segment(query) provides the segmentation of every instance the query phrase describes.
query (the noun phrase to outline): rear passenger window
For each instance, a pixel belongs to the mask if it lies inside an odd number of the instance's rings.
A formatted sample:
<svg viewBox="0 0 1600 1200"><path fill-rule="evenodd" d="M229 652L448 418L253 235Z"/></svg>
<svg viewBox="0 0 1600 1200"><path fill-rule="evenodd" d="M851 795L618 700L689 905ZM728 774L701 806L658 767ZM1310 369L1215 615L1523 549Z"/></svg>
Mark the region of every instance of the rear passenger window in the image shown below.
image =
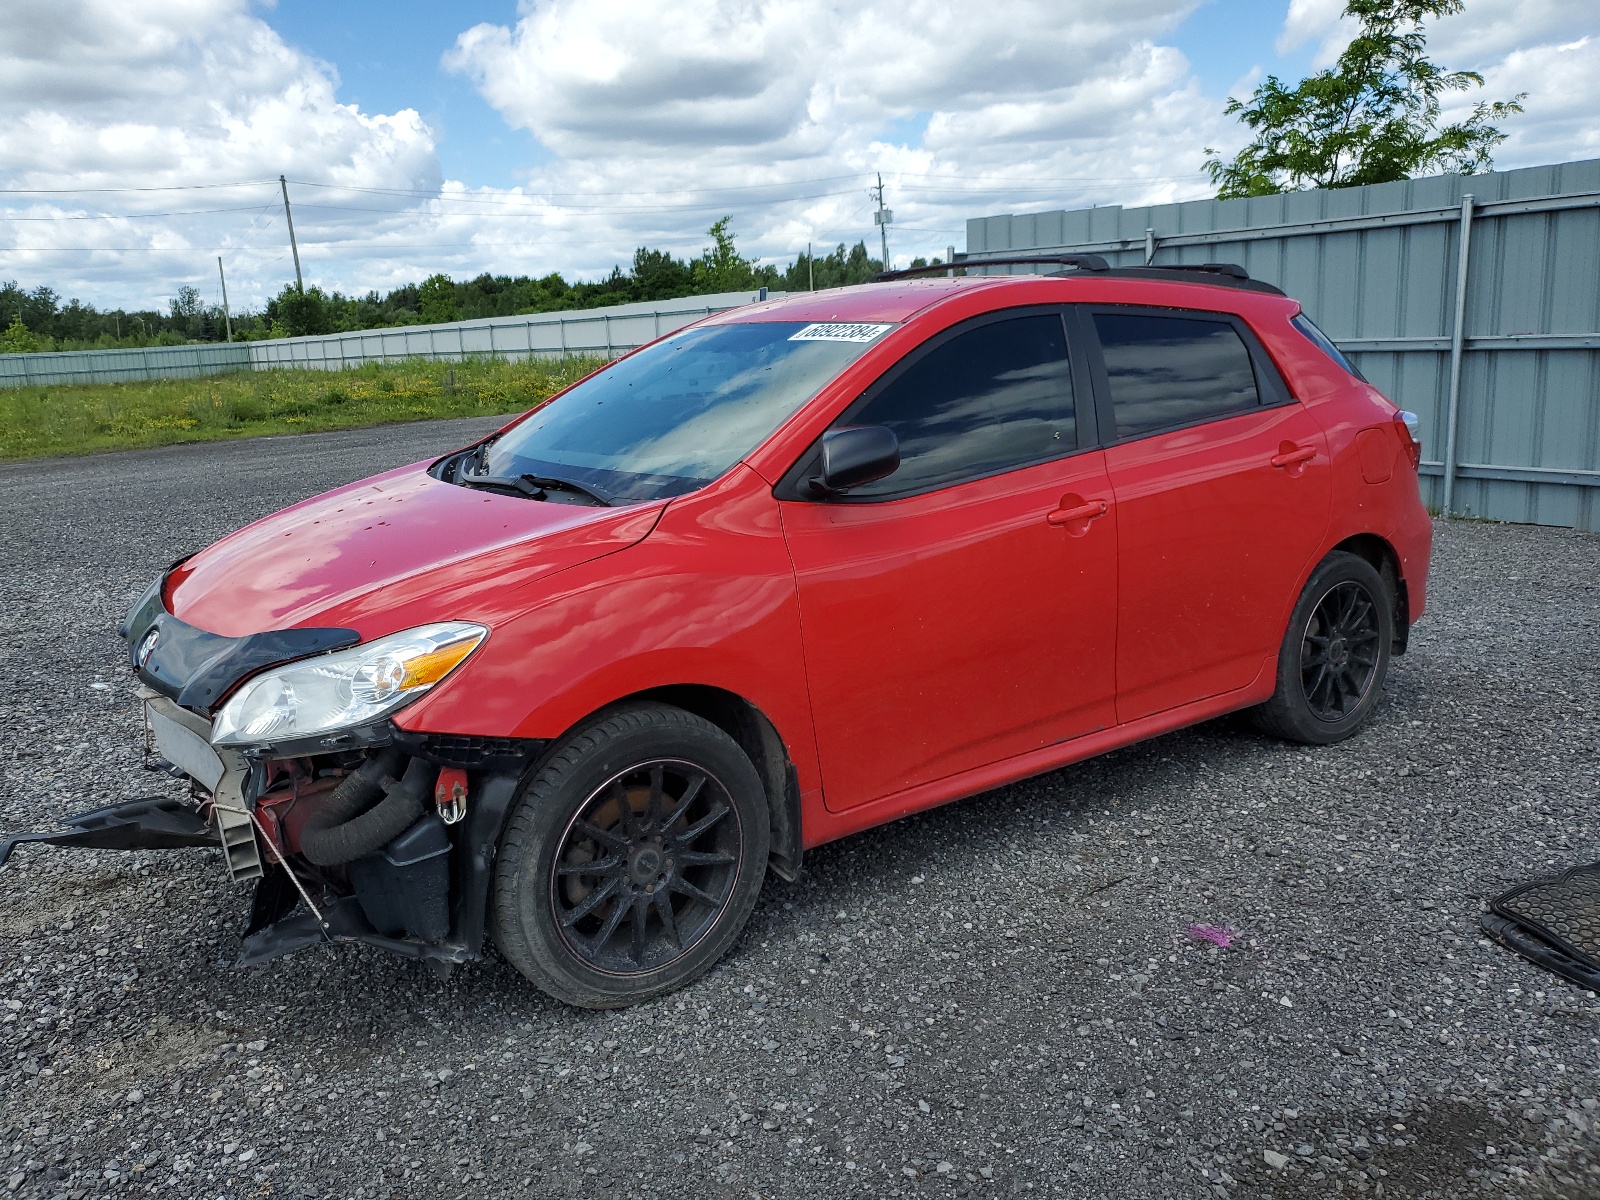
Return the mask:
<svg viewBox="0 0 1600 1200"><path fill-rule="evenodd" d="M853 497L902 494L999 472L1069 453L1077 446L1074 401L1062 318L1049 312L988 322L955 336L916 358L909 367L840 423L852 425L884 425L894 431L900 442L901 467L878 483L850 490Z"/></svg>
<svg viewBox="0 0 1600 1200"><path fill-rule="evenodd" d="M1107 371L1118 436L1124 438L1179 425L1223 416L1256 407L1261 402L1249 349L1229 322L1194 318L1098 312L1093 317Z"/></svg>

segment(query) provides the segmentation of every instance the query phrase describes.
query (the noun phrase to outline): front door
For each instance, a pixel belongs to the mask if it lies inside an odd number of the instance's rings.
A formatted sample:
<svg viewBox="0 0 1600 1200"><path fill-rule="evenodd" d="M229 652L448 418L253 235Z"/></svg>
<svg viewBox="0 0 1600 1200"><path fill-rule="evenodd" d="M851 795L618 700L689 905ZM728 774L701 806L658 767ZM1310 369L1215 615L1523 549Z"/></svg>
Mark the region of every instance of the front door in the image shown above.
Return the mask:
<svg viewBox="0 0 1600 1200"><path fill-rule="evenodd" d="M1085 315L1102 400L1102 427L1109 426L1107 466L1119 519L1118 719L1123 722L1250 685L1279 648L1286 616L1331 520L1331 475L1325 435L1311 414L1294 400L1248 328L1237 319L1218 314L1098 307Z"/></svg>
<svg viewBox="0 0 1600 1200"><path fill-rule="evenodd" d="M1114 720L1116 521L1101 451L1092 448L1092 410L1079 421L1061 311L1053 308L985 317L935 337L897 364L840 418L835 425L885 425L899 437L903 461L894 475L828 501L791 498L781 505L784 531L796 571L808 676L828 808L843 810L1110 725Z"/></svg>

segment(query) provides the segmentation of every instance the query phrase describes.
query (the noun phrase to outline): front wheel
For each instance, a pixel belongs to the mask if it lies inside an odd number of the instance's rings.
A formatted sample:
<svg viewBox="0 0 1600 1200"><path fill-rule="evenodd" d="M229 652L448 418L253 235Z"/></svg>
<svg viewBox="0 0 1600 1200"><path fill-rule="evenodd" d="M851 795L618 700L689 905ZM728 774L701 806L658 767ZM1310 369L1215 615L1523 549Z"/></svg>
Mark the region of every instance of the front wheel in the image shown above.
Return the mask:
<svg viewBox="0 0 1600 1200"><path fill-rule="evenodd" d="M1294 609L1279 656L1276 691L1270 700L1252 713L1257 726L1287 740L1309 744L1331 744L1352 735L1368 718L1381 697L1394 636L1395 602L1388 585L1372 565L1355 554L1336 552L1328 556L1313 573Z"/></svg>
<svg viewBox="0 0 1600 1200"><path fill-rule="evenodd" d="M710 968L733 944L757 901L768 857L769 829L764 790L754 766L736 742L716 726L681 709L663 705L634 705L607 713L569 736L542 766L517 803L503 837L496 869L494 920L495 944L520 973L560 1000L583 1007L608 1008L632 1004L683 986Z"/></svg>

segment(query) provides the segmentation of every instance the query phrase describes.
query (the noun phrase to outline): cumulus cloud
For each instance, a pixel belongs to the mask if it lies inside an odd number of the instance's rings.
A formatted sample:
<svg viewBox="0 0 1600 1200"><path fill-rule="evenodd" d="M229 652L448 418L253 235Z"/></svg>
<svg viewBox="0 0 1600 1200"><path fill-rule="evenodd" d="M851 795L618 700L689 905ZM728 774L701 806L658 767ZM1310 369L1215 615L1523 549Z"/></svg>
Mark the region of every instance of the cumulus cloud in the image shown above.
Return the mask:
<svg viewBox="0 0 1600 1200"><path fill-rule="evenodd" d="M278 174L330 184L436 191L441 181L431 133L415 110L370 115L336 101L334 70L293 50L241 0L166 0L152 4L118 0L8 0L0 32L0 182L16 201L0 223L0 272L148 303L148 293L129 286L137 277L214 278L214 254L235 250L259 207L255 229L277 220L271 258L286 257L282 221L272 216ZM310 207L300 219L313 236L324 219ZM148 190L81 193L91 188ZM68 202L58 191L79 190Z"/></svg>
<svg viewBox="0 0 1600 1200"><path fill-rule="evenodd" d="M98 302L148 302L189 281L211 290L217 252L226 256L232 298L255 305L292 277L275 177L290 177L307 281L347 290L390 287L437 271L599 274L646 244L695 253L713 219L732 212L742 248L773 259L873 234L868 186L881 171L895 212L890 248L897 260L963 245L966 216L1110 202L1157 203L1206 194L1202 147L1237 145L1244 134L1201 89L1173 36L1197 0L986 0L981 16L957 0L527 0L514 21L465 29L440 64L469 78L508 125L528 132L547 152L524 165L519 187L490 189L441 178L433 131L413 109L376 114L339 102L336 70L285 43L252 0L9 0L0 30L0 188L0 277L47 283ZM1440 61L1484 71L1490 97L1532 93L1500 160L1505 166L1592 153L1599 55L1583 0L1469 0L1469 14L1439 23L1431 42ZM1347 39L1341 0L1288 0L1280 51L1315 43L1319 60L1331 60ZM14 190L245 185L194 190L64 195Z"/></svg>
<svg viewBox="0 0 1600 1200"><path fill-rule="evenodd" d="M509 124L527 130L557 157L529 177L530 191L620 195L648 179L662 193L686 201L723 189L853 177L843 193L763 206L741 230L748 244L769 254L791 254L810 241L852 240L871 227L865 183L881 169L895 198L894 252L936 252L963 241L963 216L998 206L1061 204L1115 192L1132 203L1198 192L1202 137L1220 125L1216 102L1199 95L1182 54L1158 42L1192 10L1193 0L1130 0L1108 13L1103 6L1054 0L992 0L976 23L969 6L946 0L725 0L690 6L667 0L536 0L513 26L482 24L464 32L444 62L469 76ZM681 243L686 225L660 230Z"/></svg>

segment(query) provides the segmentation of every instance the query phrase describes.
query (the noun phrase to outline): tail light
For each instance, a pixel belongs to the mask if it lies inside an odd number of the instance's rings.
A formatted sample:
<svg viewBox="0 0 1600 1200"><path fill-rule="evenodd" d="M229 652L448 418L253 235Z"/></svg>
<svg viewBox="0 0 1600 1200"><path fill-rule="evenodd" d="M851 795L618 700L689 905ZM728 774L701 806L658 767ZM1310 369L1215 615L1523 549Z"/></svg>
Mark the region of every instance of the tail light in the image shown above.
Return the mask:
<svg viewBox="0 0 1600 1200"><path fill-rule="evenodd" d="M1394 420L1410 463L1414 470L1420 466L1422 449L1421 434L1421 422L1418 415L1410 411L1402 410L1396 413Z"/></svg>

